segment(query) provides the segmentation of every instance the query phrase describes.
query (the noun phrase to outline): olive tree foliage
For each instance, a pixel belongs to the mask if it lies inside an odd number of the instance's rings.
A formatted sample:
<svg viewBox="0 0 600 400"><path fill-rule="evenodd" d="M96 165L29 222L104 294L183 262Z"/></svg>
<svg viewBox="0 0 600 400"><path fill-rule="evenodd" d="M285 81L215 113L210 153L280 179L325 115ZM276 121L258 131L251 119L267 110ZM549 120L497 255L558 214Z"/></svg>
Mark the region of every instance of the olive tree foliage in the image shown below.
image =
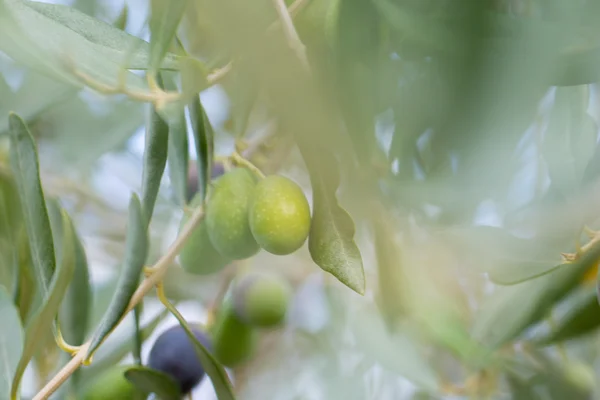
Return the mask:
<svg viewBox="0 0 600 400"><path fill-rule="evenodd" d="M294 294L284 325L251 333L254 347L242 364L224 367L208 345L192 340L211 389L217 399L411 399L464 397L503 399L591 399L600 396L596 385L600 315L595 281L600 257L600 153L598 145L600 58L600 0L517 0L152 0L128 6L122 2L75 0L66 5L20 0L0 1L0 399L78 398L96 377L118 364L132 364L120 373L143 395L167 399L179 397L169 377L144 365L154 332L167 321L181 324L192 339L191 319L178 309L185 304L204 311L201 323L209 330L227 304L230 283L241 270L274 271L289 280ZM263 249L203 275L183 269L178 256L196 228L203 224L206 207L219 185L213 181L215 169L247 168L259 180L278 173L301 186L311 206L310 230L303 247L287 255L274 255ZM225 348L232 351L242 343L242 328L232 331ZM240 202L241 190L230 190L231 204Z"/></svg>

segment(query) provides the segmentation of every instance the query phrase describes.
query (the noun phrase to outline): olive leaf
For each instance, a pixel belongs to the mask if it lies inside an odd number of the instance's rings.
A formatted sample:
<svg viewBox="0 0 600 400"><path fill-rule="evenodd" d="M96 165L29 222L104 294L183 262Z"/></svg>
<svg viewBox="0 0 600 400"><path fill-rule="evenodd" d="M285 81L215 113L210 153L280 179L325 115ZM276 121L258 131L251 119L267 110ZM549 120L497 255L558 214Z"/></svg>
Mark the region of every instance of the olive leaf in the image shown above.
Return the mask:
<svg viewBox="0 0 600 400"><path fill-rule="evenodd" d="M159 399L164 400L180 400L182 396L178 385L173 378L159 371L146 367L136 366L126 370L124 374L126 379L143 392L156 394Z"/></svg>
<svg viewBox="0 0 600 400"><path fill-rule="evenodd" d="M492 348L497 348L509 342L517 337L526 329L545 317L547 312L553 307L555 303L561 300L575 288L592 266L597 264L600 257L600 242L595 244L590 248L575 261L539 278L516 285L498 288L494 293L483 302L475 317L472 334L474 338Z"/></svg>
<svg viewBox="0 0 600 400"><path fill-rule="evenodd" d="M106 338L115 328L119 324L136 289L139 278L147 258L149 242L146 219L138 196L134 193L131 198L129 205L129 213L126 242L126 252L121 271L111 302L93 336L88 350L86 358L90 358Z"/></svg>
<svg viewBox="0 0 600 400"><path fill-rule="evenodd" d="M18 115L11 113L9 117L10 135L10 162L16 181L29 243L34 273L41 295L45 298L48 292L51 278L56 267L56 261L53 238L51 229L42 186L40 181L38 156L35 142L26 124Z"/></svg>
<svg viewBox="0 0 600 400"><path fill-rule="evenodd" d="M189 111L192 128L192 132L198 160L196 164L198 172L198 191L202 200L206 197L206 189L211 177L213 155L214 153L214 131L198 95L189 106Z"/></svg>
<svg viewBox="0 0 600 400"><path fill-rule="evenodd" d="M308 167L313 193L313 212L308 241L309 250L313 261L325 271L330 273L345 285L360 294L364 294L366 285L362 259L360 251L354 241L355 227L352 218L339 204L336 197L336 191L340 183L340 178L337 163L333 155L322 149L313 148L309 149L303 148L302 153Z"/></svg>
<svg viewBox="0 0 600 400"><path fill-rule="evenodd" d="M219 400L235 400L235 395L227 373L223 367L215 358L211 353L196 337L185 320L173 305L169 303L166 306L176 319L185 331L189 339L193 344L197 355L206 373L210 378L218 399Z"/></svg>
<svg viewBox="0 0 600 400"><path fill-rule="evenodd" d="M143 171L142 176L142 205L148 225L150 222L166 164L168 152L169 134L169 126L152 106L146 130ZM160 85L162 81L159 77Z"/></svg>
<svg viewBox="0 0 600 400"><path fill-rule="evenodd" d="M187 204L188 190L188 177L189 149L187 125L184 111L182 109L177 118L169 122L169 130L168 153L167 160L170 180L172 185L177 203L181 206ZM165 89L172 91L176 89L176 85L169 79L165 79Z"/></svg>
<svg viewBox="0 0 600 400"><path fill-rule="evenodd" d="M13 378L11 389L11 399L16 400L18 396L20 383L26 368L29 362L39 347L40 339L53 325L56 319L62 301L67 290L68 286L72 279L75 268L75 249L71 220L63 209L61 213L63 230L61 258L58 264L59 267L54 274L50 283L48 292L43 298L42 304L36 312L27 322L25 334L24 348Z"/></svg>
<svg viewBox="0 0 600 400"><path fill-rule="evenodd" d="M0 396L3 398L8 398L10 394L12 378L16 370L23 348L23 331L19 315L12 301L11 297L4 288L0 286L0 319L4 327L0 331Z"/></svg>
<svg viewBox="0 0 600 400"><path fill-rule="evenodd" d="M167 52L175 36L179 24L187 5L187 0L180 0L170 1L164 0L151 0L150 5L150 19L149 23L150 33L150 54L148 68L151 75L155 74Z"/></svg>
<svg viewBox="0 0 600 400"><path fill-rule="evenodd" d="M548 345L576 338L591 333L600 327L600 306L598 303L596 287L588 288L584 293L571 304L567 313L556 322L556 327L550 332L534 339L535 344Z"/></svg>

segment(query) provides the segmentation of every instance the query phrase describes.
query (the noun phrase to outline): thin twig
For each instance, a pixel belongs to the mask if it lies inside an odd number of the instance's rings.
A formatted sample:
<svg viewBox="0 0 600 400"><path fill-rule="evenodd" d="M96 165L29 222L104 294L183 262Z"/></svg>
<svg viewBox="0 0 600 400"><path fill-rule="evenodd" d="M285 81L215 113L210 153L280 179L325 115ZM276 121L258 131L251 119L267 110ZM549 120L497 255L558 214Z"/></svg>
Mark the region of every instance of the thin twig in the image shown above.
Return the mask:
<svg viewBox="0 0 600 400"><path fill-rule="evenodd" d="M123 316L133 309L144 297L151 289L161 282L169 267L180 252L188 238L204 217L204 212L201 206L194 211L191 218L185 226L181 233L171 246L165 255L159 259L153 267L147 270L150 274L144 279L132 297ZM78 352L74 356L36 395L32 400L46 400L81 366L86 356L91 340L81 346Z"/></svg>
<svg viewBox="0 0 600 400"><path fill-rule="evenodd" d="M292 18L285 4L284 0L273 0L273 3L283 26L283 30L289 45L303 64L305 68L309 69L309 65L306 53L306 49L297 32L293 23Z"/></svg>

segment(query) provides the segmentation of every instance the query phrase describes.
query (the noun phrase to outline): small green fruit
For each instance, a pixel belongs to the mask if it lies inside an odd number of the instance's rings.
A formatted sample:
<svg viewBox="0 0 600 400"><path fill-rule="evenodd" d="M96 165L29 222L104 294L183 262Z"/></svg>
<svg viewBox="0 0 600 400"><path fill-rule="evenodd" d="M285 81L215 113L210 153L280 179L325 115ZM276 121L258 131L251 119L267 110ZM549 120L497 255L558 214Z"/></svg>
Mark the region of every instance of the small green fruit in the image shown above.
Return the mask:
<svg viewBox="0 0 600 400"><path fill-rule="evenodd" d="M240 319L249 324L260 327L272 327L278 325L283 322L289 305L292 293L291 286L284 280L278 277L270 275L258 273L249 273L237 280L232 290L233 304L236 314Z"/></svg>
<svg viewBox="0 0 600 400"><path fill-rule="evenodd" d="M249 224L248 217L249 206L253 195L256 183L256 179L250 171L244 168L234 168L214 182L214 187L207 203L206 218L207 229L210 240L219 253L233 260L239 260L248 258L258 253L260 247L252 235Z"/></svg>
<svg viewBox="0 0 600 400"><path fill-rule="evenodd" d="M311 219L309 204L301 188L294 182L282 176L273 175L265 178L256 185L254 196L249 213L250 228L255 239L264 250L276 255L287 255L299 249L305 242L309 234Z"/></svg>
<svg viewBox="0 0 600 400"><path fill-rule="evenodd" d="M190 273L200 275L206 275L218 272L224 267L232 261L219 253L215 248L209 238L206 221L204 219L196 228L186 242L184 247L179 255L179 262L183 269ZM192 214L185 212L180 227L180 232L189 220ZM190 205L195 208L201 204L201 199L200 195L196 195Z"/></svg>
<svg viewBox="0 0 600 400"><path fill-rule="evenodd" d="M211 330L212 334L213 354L218 361L225 366L231 368L237 366L246 361L251 357L256 347L257 333L253 327L240 320L233 309L231 302L226 300L222 305L217 315L215 323Z"/></svg>
<svg viewBox="0 0 600 400"><path fill-rule="evenodd" d="M133 400L138 392L139 394L139 390L125 378L124 374L126 370L132 367L131 365L117 365L105 371L88 386L83 397L83 400L112 400L116 399L123 400Z"/></svg>
<svg viewBox="0 0 600 400"><path fill-rule="evenodd" d="M563 366L563 370L567 381L580 391L586 393L595 391L596 386L596 378L593 369L589 366L583 363L577 362L570 362Z"/></svg>

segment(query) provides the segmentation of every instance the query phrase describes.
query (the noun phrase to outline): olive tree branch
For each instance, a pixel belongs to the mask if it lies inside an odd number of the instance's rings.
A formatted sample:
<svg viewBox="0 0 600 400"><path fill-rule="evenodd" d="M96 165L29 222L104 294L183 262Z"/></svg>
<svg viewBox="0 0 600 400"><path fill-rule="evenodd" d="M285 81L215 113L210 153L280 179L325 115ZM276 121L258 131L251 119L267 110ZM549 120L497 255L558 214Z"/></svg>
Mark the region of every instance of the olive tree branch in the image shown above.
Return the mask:
<svg viewBox="0 0 600 400"><path fill-rule="evenodd" d="M165 254L151 267L146 270L147 275L133 295L122 318L137 305L151 289L161 282L169 267L180 252L191 234L204 218L204 210L202 206L196 209L180 234ZM89 340L81 346L79 350L67 364L35 395L32 400L47 400L83 363L91 342Z"/></svg>

